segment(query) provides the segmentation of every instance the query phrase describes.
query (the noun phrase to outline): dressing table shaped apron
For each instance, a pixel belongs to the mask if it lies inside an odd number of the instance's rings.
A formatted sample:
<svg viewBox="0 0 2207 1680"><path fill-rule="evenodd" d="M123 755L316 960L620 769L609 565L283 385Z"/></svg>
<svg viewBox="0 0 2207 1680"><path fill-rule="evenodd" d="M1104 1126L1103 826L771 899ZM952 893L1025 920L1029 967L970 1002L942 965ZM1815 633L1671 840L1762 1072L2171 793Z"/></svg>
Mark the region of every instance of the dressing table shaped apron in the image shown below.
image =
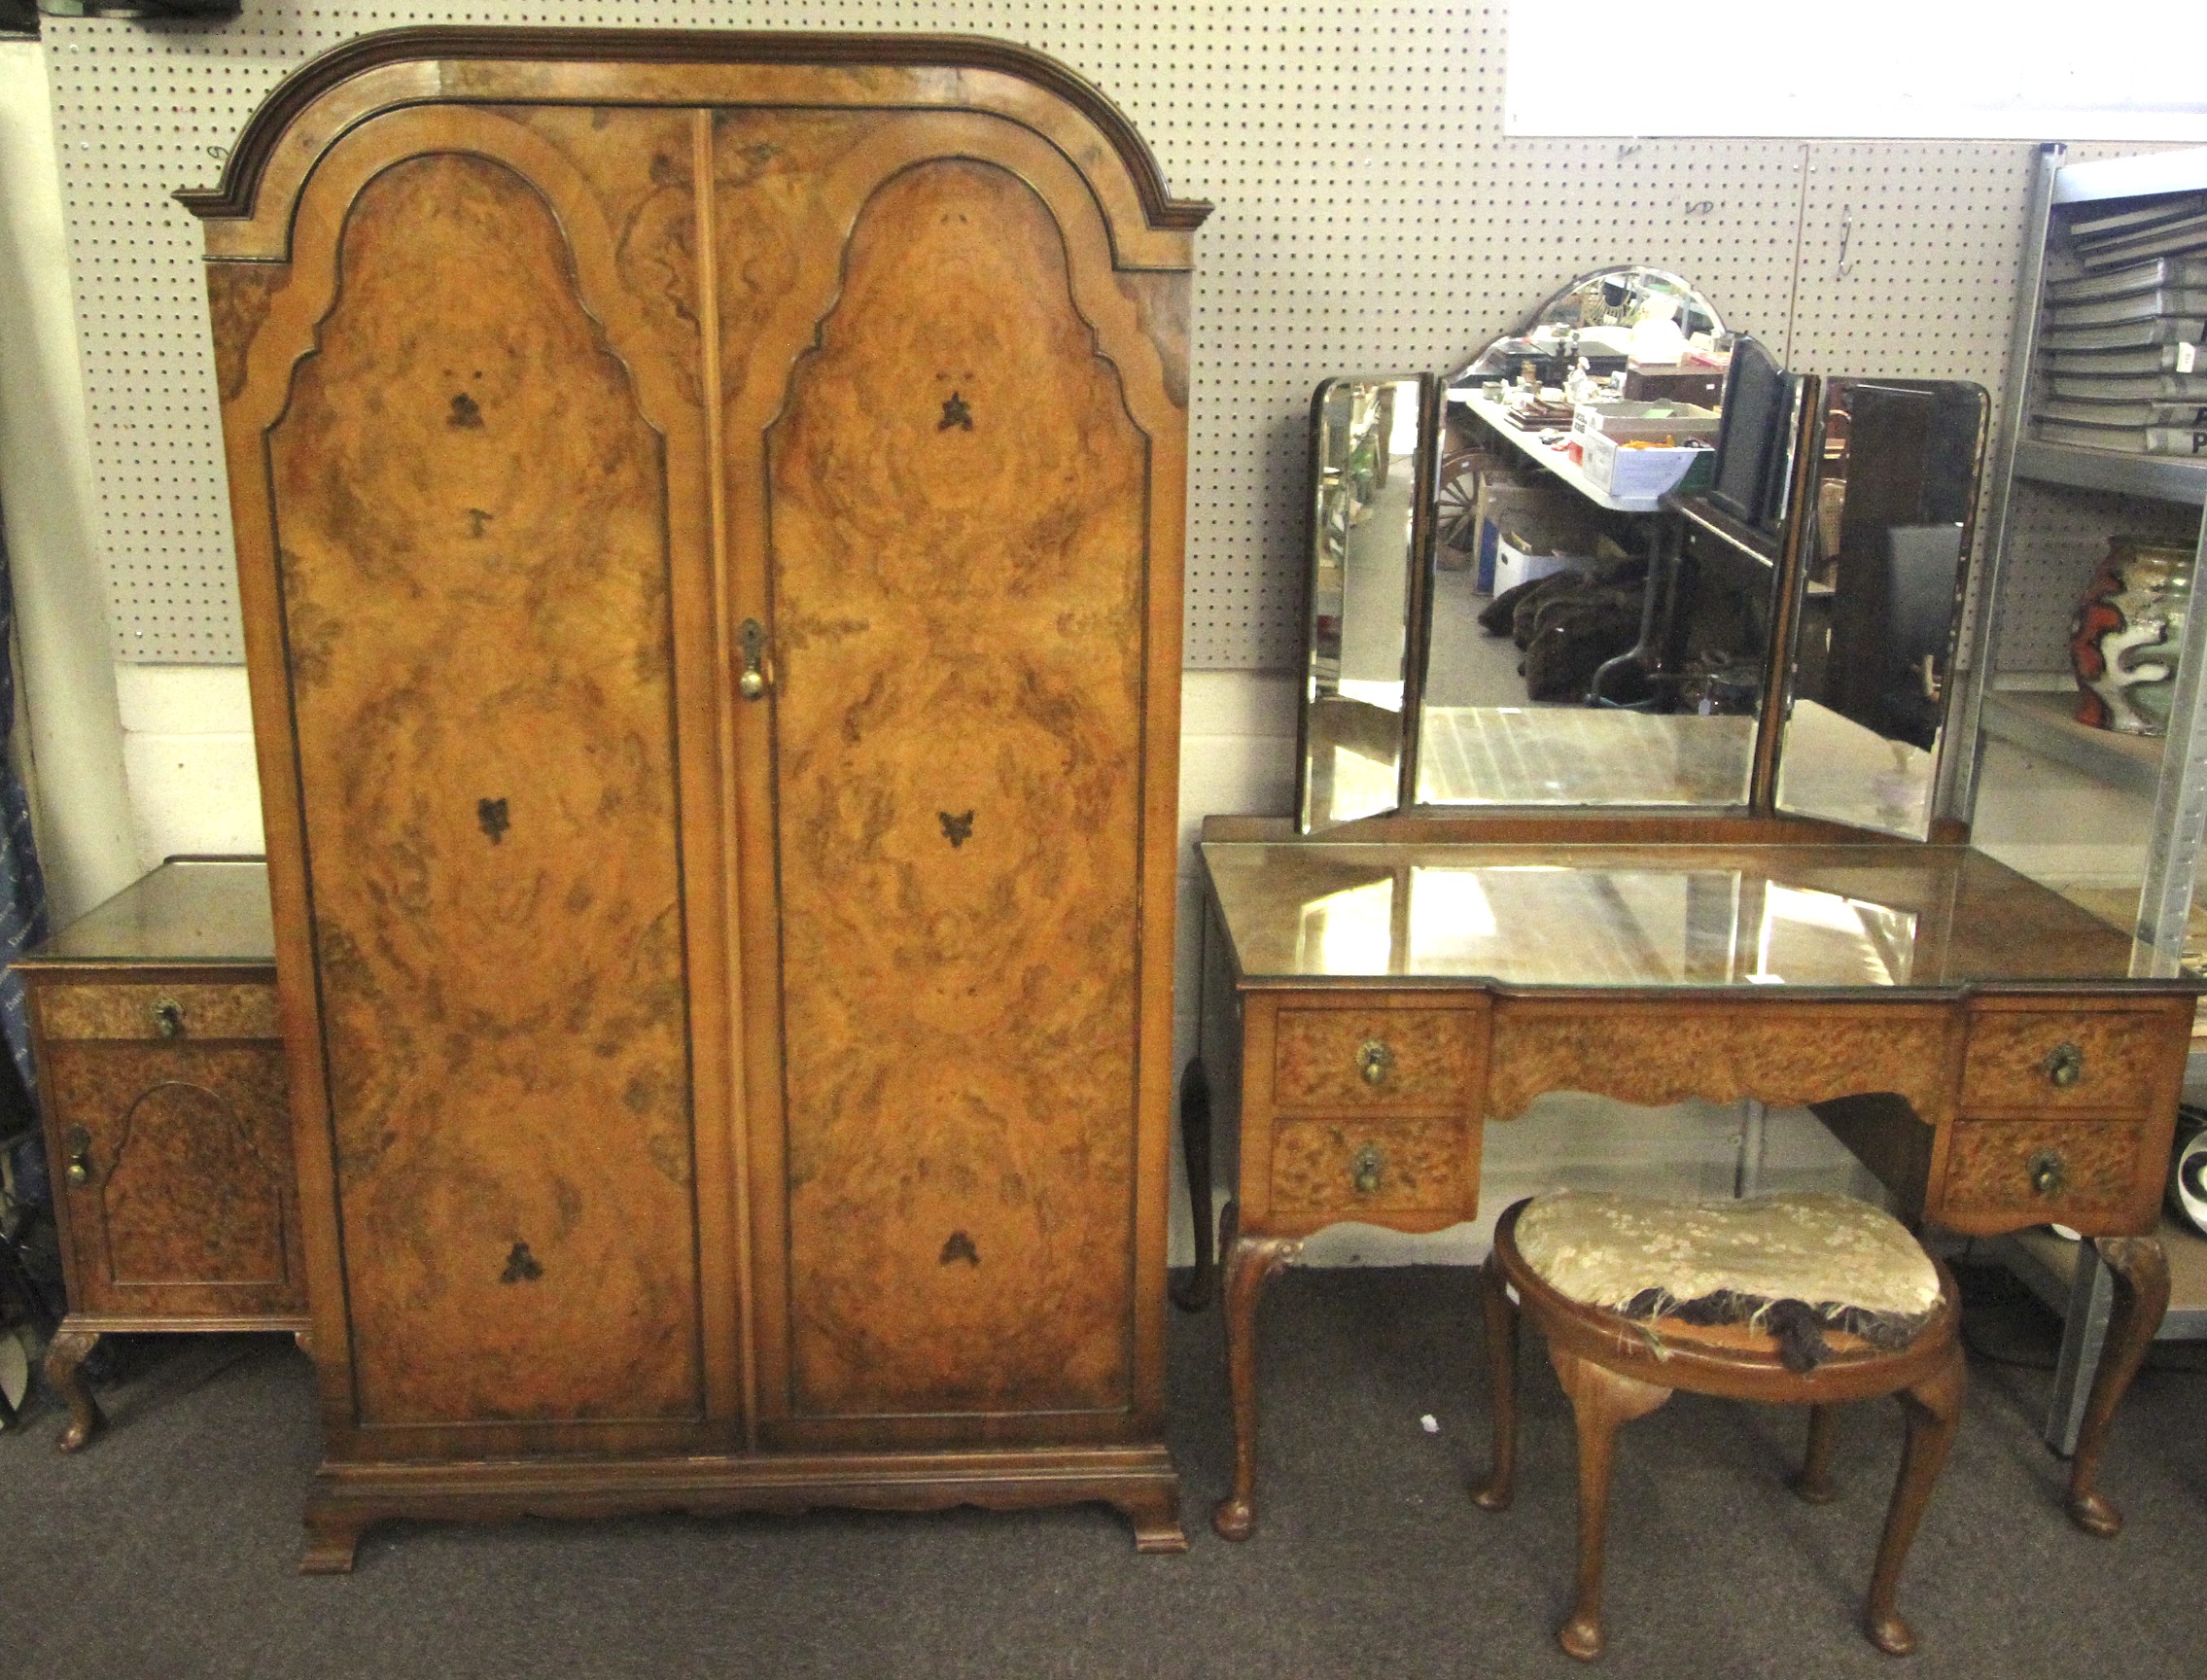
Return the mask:
<svg viewBox="0 0 2207 1680"><path fill-rule="evenodd" d="M1411 1234L1437 1231L1477 1215L1483 1122L1516 1118L1546 1091L1577 1091L1651 1106L1696 1098L1808 1106L1894 1194L1903 1218L1975 1236L2058 1221L2094 1242L2116 1278L2117 1308L2069 1477L2068 1510L2083 1528L2113 1534L2121 1520L2094 1488L2110 1420L2167 1306L2167 1262L2154 1237L2200 981L2153 977L2130 938L1967 845L1912 843L1789 819L1373 819L1304 838L1285 820L1210 818L1204 826L1206 1060L1191 1070L1240 1142L1235 1191L1219 1235L1236 1438L1235 1487L1213 1515L1222 1537L1244 1539L1254 1525L1257 1306L1265 1285L1314 1232L1350 1220ZM1193 1205L1209 1209L1210 1104L1184 1103ZM1197 1296L1209 1283L1210 1235L1199 1217Z"/></svg>

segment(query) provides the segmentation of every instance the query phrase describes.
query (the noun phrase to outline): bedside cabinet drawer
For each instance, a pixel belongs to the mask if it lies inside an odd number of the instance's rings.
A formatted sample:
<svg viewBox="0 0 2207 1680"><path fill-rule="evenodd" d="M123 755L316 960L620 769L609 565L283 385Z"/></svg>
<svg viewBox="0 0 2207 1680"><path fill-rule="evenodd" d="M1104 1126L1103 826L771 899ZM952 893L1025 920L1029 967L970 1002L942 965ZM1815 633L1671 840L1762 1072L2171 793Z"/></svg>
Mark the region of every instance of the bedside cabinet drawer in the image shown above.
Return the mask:
<svg viewBox="0 0 2207 1680"><path fill-rule="evenodd" d="M2139 1184L2139 1164L2144 1125L2115 1122L2027 1121L1961 1121L1954 1124L1936 1217L1979 1221L2027 1215L2030 1222L2090 1224L2134 1213L2143 1201L2149 1213L2157 1188Z"/></svg>
<svg viewBox="0 0 2207 1680"><path fill-rule="evenodd" d="M1476 1133L1469 1123L1444 1117L1421 1120L1363 1121L1290 1120L1277 1123L1273 1136L1271 1176L1272 1215L1327 1214L1355 1218L1359 1212L1449 1211L1464 1205L1477 1180Z"/></svg>
<svg viewBox="0 0 2207 1680"><path fill-rule="evenodd" d="M2121 1114L2145 1113L2152 1104L2164 1043L2170 1032L2168 1017L2154 1014L1979 1011L1971 1016L1965 1058L1962 1100L1965 1111L2072 1111Z"/></svg>
<svg viewBox="0 0 2207 1680"><path fill-rule="evenodd" d="M1276 1020L1272 1101L1277 1109L1385 1107L1400 1110L1458 1108L1470 1100L1476 1065L1475 1032L1483 1017L1464 1010L1341 1008L1281 1008Z"/></svg>
<svg viewBox="0 0 2207 1680"><path fill-rule="evenodd" d="M183 1039L280 1039L281 1028L274 984L48 984L37 989L41 1028L49 1039L166 1040Z"/></svg>

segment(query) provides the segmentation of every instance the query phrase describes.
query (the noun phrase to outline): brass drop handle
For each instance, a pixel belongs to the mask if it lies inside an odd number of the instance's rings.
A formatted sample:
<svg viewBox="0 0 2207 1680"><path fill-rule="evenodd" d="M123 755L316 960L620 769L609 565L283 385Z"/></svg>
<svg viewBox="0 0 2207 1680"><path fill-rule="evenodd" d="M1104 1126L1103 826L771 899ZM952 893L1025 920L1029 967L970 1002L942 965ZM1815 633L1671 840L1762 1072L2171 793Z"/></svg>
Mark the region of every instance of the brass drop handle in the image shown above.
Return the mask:
<svg viewBox="0 0 2207 1680"><path fill-rule="evenodd" d="M159 1038L172 1039L184 1035L186 1026L182 1004L172 998L162 998L151 1004L150 1013L156 1033Z"/></svg>
<svg viewBox="0 0 2207 1680"><path fill-rule="evenodd" d="M1390 1072L1395 1058L1386 1044L1376 1039L1368 1039L1359 1046L1355 1058L1363 1080L1370 1086L1377 1087L1384 1084Z"/></svg>
<svg viewBox="0 0 2207 1680"><path fill-rule="evenodd" d="M2054 1150L2043 1150L2032 1156L2027 1165L2027 1172L2032 1188L2038 1195L2049 1197L2061 1191L2066 1185L2066 1169L2062 1156Z"/></svg>
<svg viewBox="0 0 2207 1680"><path fill-rule="evenodd" d="M91 1139L88 1131L81 1125L69 1127L65 1137L65 1143L68 1153L65 1174L66 1182L73 1187L83 1187L89 1183L91 1177L90 1155Z"/></svg>
<svg viewBox="0 0 2207 1680"><path fill-rule="evenodd" d="M1369 1195L1376 1193L1381 1187L1384 1162L1383 1154L1375 1144L1365 1144L1353 1157L1350 1164L1351 1181L1358 1194Z"/></svg>
<svg viewBox="0 0 2207 1680"><path fill-rule="evenodd" d="M742 668L737 684L739 695L748 702L764 698L770 685L764 667L765 631L755 618L747 618L739 629Z"/></svg>
<svg viewBox="0 0 2207 1680"><path fill-rule="evenodd" d="M2047 1055L2042 1066L2050 1084L2059 1089L2070 1089L2081 1081L2084 1068L2084 1056L2080 1047L2072 1042L2062 1042Z"/></svg>

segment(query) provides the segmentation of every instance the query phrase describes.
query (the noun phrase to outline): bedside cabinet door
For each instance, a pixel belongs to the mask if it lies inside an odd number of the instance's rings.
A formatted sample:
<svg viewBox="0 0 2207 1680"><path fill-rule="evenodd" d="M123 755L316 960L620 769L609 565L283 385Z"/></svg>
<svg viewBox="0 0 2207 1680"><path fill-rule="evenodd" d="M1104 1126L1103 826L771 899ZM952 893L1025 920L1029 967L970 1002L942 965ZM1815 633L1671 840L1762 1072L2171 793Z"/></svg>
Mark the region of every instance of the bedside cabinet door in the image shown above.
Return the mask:
<svg viewBox="0 0 2207 1680"><path fill-rule="evenodd" d="M43 1047L50 1147L57 1193L64 1206L70 1306L75 1312L222 1317L303 1312L305 1289L298 1262L282 1045L274 1042L150 1043L48 1038Z"/></svg>

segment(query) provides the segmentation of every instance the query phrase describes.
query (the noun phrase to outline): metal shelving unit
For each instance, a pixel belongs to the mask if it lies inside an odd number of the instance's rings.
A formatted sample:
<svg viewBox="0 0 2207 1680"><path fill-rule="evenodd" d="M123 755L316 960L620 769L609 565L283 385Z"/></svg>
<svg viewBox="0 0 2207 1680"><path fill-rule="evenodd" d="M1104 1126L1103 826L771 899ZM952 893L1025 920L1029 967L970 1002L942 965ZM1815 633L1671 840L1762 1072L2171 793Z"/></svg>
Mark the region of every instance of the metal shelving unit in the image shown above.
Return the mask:
<svg viewBox="0 0 2207 1680"><path fill-rule="evenodd" d="M1955 770L1939 793L1941 814L1972 822L1976 843L2000 856L2003 840L1982 822L1992 763L2053 766L2071 778L2072 800L2102 788L2107 812L2136 813L2149 825L2136 845L2119 886L2052 878L2015 855L2006 859L2106 915L2112 902L2133 904L2140 972L2173 974L2182 965L2207 830L2207 600L2194 599L2183 632L2167 736L2157 741L2113 734L2076 721L2074 692L2049 692L2045 670L2002 673L2004 616L2023 611L2017 554L2034 537L2033 522L2058 508L2067 530L2107 519L2103 541L2134 510L2163 531L2193 508L2194 579L2207 585L2207 461L2050 444L2032 437L2034 401L2041 374L2038 339L2047 285L2066 264L2068 209L2207 191L2207 149L2064 166L2062 146L2042 147L2029 208L2001 434L1994 454L1970 656L1951 720L1976 750L1947 755ZM2073 1447L2111 1302L2111 1280L2090 1245L2028 1232L2011 1241L2012 1266L2065 1317L2065 1334L2044 1433L2049 1445L2066 1454ZM2207 1337L2207 1264L2183 1266L2162 1337ZM2009 804L2042 824L2051 822L2025 796ZM2075 584L2081 591L2096 554L2081 550Z"/></svg>

